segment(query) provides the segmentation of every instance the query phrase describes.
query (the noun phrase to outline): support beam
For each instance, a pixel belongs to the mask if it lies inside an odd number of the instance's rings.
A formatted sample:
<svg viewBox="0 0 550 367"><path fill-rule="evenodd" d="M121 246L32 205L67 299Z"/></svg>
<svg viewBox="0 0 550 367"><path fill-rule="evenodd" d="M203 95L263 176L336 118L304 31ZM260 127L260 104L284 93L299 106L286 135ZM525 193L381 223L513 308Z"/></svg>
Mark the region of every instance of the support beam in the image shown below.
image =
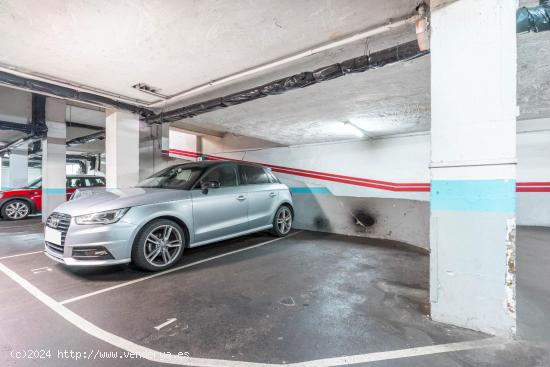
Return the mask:
<svg viewBox="0 0 550 367"><path fill-rule="evenodd" d="M28 183L28 143L22 143L15 148L11 150L9 158L9 184L8 184L10 188L18 188L26 186Z"/></svg>
<svg viewBox="0 0 550 367"><path fill-rule="evenodd" d="M65 114L66 104L64 100L53 98L46 98L46 122L48 129L46 137L42 141L42 219L44 222L56 206L66 201L66 131Z"/></svg>
<svg viewBox="0 0 550 367"><path fill-rule="evenodd" d="M517 1L485 0L460 0L438 9L432 9L431 70L431 169L430 284L431 312L434 320L479 330L493 334L510 336L515 333L515 206L516 150L516 54L515 17Z"/></svg>
<svg viewBox="0 0 550 367"><path fill-rule="evenodd" d="M106 180L107 188L127 188L136 185L139 180L139 116L123 110L114 110L106 109L106 138L105 142L106 152Z"/></svg>

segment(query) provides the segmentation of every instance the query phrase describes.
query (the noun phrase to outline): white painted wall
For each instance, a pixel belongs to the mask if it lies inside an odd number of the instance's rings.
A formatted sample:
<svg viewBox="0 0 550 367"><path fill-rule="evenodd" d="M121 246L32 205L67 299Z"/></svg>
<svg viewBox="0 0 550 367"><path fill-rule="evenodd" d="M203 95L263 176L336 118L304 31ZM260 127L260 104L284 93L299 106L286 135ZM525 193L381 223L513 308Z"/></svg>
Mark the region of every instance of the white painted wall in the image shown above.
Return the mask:
<svg viewBox="0 0 550 367"><path fill-rule="evenodd" d="M517 178L518 182L550 182L550 119L544 119L521 121L518 124L518 134L517 145L518 157ZM522 225L550 226L550 192L517 192L517 224Z"/></svg>
<svg viewBox="0 0 550 367"><path fill-rule="evenodd" d="M295 201L296 217L295 224L298 228L359 236L390 239L404 242L429 249L429 192L394 192L281 173L276 173L279 178L291 188L302 188L307 187L320 193L294 192L293 196ZM349 142L269 148L261 149L257 139L232 137L230 141L223 138L212 138L205 135L202 139L203 153L254 162L391 182L412 182L425 183L429 182L429 172L427 168L429 153L429 134L373 140L353 141ZM365 225L365 216L373 217L374 225Z"/></svg>
<svg viewBox="0 0 550 367"><path fill-rule="evenodd" d="M430 135L426 134L364 141L357 141L284 147L273 147L260 140L232 135L227 138L205 136L201 137L203 153L231 158L356 177L395 182L429 182ZM393 239L428 248L429 212L426 208L429 201L429 193L419 192L395 192L349 185L316 179L277 173L280 178L291 187L325 187L331 194L306 194L294 195L298 204L299 216L296 223L302 228L354 235ZM550 181L550 119L546 121L523 121L518 124L517 146L518 156L518 182L533 181ZM519 225L533 225L550 226L550 193L518 193L517 200L518 211L517 216ZM351 222L350 212L362 208L366 212L377 217L377 227L362 229ZM386 202L370 199L392 199Z"/></svg>

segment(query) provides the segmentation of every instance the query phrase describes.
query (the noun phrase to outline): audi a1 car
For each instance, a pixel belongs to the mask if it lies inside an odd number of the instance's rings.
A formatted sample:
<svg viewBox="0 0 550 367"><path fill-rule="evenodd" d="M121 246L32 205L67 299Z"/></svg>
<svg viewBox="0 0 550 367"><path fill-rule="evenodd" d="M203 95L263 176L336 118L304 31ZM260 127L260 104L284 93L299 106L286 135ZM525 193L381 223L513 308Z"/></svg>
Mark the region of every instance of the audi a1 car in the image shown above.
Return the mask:
<svg viewBox="0 0 550 367"><path fill-rule="evenodd" d="M38 178L26 187L14 189L6 191L0 191L0 213L3 218L9 220L19 220L27 218L31 214L39 213L41 211L42 197L42 179ZM86 175L69 175L66 179L66 194L68 199L76 189L87 187L98 187L105 186L105 177Z"/></svg>
<svg viewBox="0 0 550 367"><path fill-rule="evenodd" d="M294 215L292 198L288 187L280 182L269 169L259 165L229 161L204 161L173 166L165 169L144 180L136 187L125 189L109 189L63 203L47 218L45 229L45 252L51 259L69 266L95 266L133 263L144 270L157 271L166 269L178 262L185 248L198 246L259 231L270 230L275 236L285 236L290 232Z"/></svg>

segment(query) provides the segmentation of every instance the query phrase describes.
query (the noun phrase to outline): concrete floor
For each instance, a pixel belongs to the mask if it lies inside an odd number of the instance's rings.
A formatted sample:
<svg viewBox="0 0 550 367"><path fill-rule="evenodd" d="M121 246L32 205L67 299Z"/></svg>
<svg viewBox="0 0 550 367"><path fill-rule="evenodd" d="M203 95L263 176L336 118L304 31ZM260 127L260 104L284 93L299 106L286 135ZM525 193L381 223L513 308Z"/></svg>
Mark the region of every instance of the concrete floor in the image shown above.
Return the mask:
<svg viewBox="0 0 550 367"><path fill-rule="evenodd" d="M55 264L41 253L12 256L42 250L42 236L39 218L21 222L0 222L0 263L37 288L34 297L3 271L0 275L0 366L69 366L78 363L73 359L58 359L58 351L70 350L89 355L98 351L120 353L117 359L101 359L102 366L151 366L152 362L142 359L121 358L124 351L79 329L53 310L62 301L67 309L91 323L85 325L84 331L98 327L130 342L161 352L185 353L213 366L226 366L232 361L281 364L311 361L311 366L342 365L344 360L318 361L326 358L405 350L414 347L435 346L425 355L406 357L400 352L377 355L381 360L357 365L409 367L443 366L450 367L483 366L550 366L550 346L537 342L498 340L484 334L431 321L428 316L428 255L422 251L393 242L354 238L311 232L300 232L291 237L260 245L274 238L262 233L186 251L179 266L207 260L161 276L143 279L149 275L127 266L93 269L72 270ZM52 350L52 357L39 360L12 359L12 350ZM493 340L492 345L477 349L446 352L449 343L473 341L472 345L481 344ZM50 307L37 299L36 293L42 293L52 299ZM154 328L173 318L177 320L158 330ZM97 361L79 361L78 365L98 365ZM119 288L90 295L113 286ZM242 251L222 256L237 249ZM518 238L527 238L523 231Z"/></svg>

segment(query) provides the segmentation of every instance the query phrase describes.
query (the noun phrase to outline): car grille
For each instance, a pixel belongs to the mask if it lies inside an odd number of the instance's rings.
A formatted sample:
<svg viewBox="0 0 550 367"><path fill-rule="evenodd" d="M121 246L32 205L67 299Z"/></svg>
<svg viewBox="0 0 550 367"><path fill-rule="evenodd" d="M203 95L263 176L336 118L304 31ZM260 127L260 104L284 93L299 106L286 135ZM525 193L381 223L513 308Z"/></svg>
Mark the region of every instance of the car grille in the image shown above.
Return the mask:
<svg viewBox="0 0 550 367"><path fill-rule="evenodd" d="M51 228L61 231L61 246L53 244L47 242L49 246L60 248L62 254L65 240L68 229L70 225L71 219L71 215L55 212L54 212L47 218L46 225ZM51 224L51 219L55 219L59 220L57 227Z"/></svg>
<svg viewBox="0 0 550 367"><path fill-rule="evenodd" d="M64 247L62 246L57 245L47 241L45 241L45 244L48 249L54 253L62 256L64 251ZM57 255L56 257L58 257Z"/></svg>

